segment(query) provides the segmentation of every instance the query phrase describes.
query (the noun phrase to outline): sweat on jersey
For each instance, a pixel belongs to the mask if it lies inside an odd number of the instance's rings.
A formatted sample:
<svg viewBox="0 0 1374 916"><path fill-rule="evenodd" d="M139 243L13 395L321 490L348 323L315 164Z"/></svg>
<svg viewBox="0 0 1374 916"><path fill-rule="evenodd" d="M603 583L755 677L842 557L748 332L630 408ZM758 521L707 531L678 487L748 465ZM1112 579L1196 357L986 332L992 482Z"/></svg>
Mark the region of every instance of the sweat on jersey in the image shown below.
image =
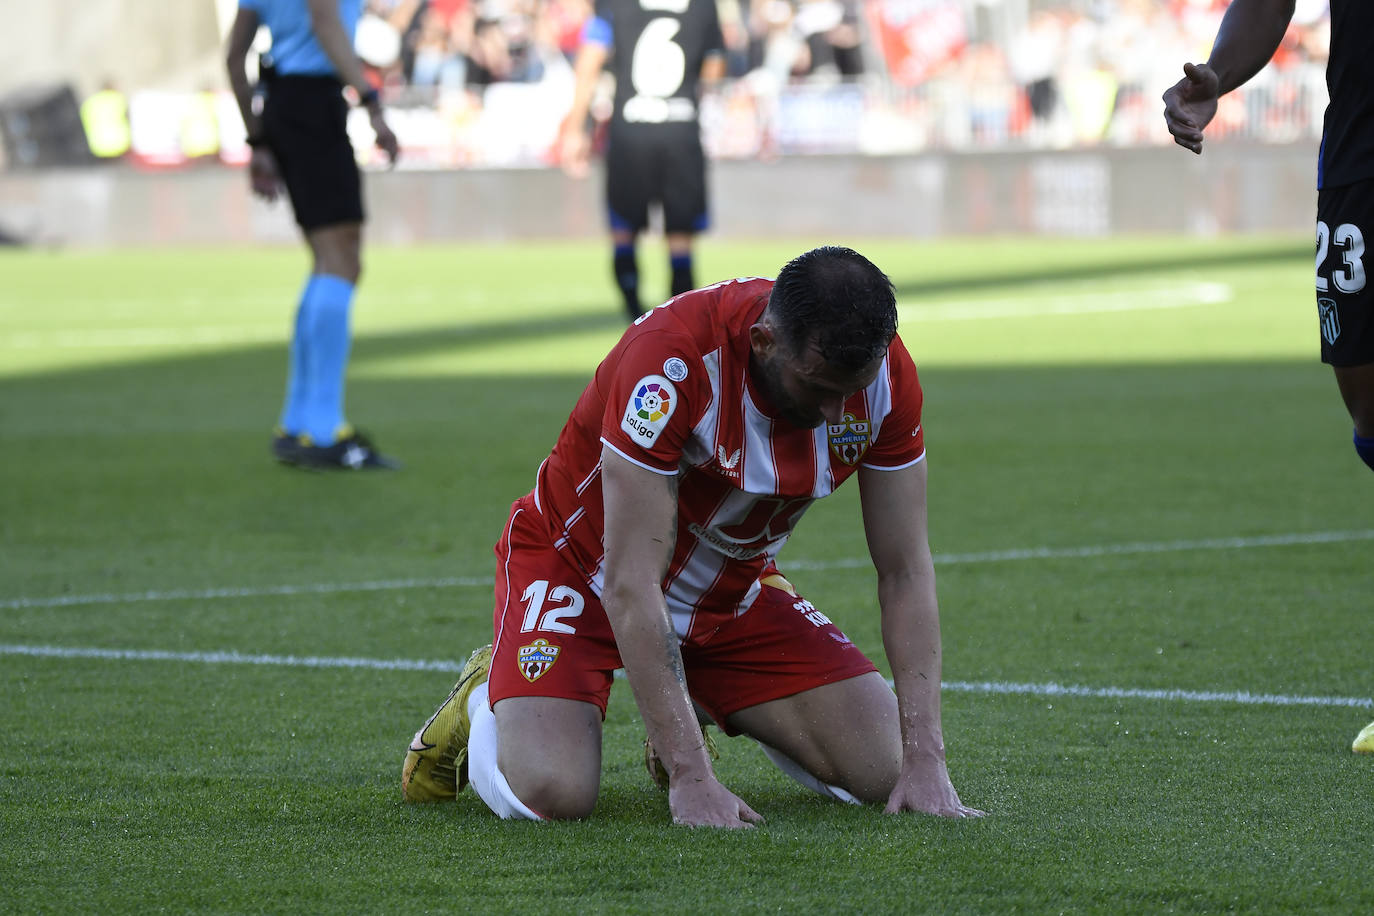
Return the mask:
<svg viewBox="0 0 1374 916"><path fill-rule="evenodd" d="M913 361L899 338L894 338L875 381L846 400L841 422L804 430L780 418L749 375L749 328L762 316L773 281L754 278L728 281L681 295L637 320L599 366L539 472L534 495L551 543L600 596L604 582L601 458L603 444L634 464L656 473L679 476L676 545L662 587L678 633L686 639L725 616L744 614L760 591L759 579L775 571L774 560L810 503L829 494L860 467L897 471L923 460L925 452L921 422L922 392Z"/></svg>

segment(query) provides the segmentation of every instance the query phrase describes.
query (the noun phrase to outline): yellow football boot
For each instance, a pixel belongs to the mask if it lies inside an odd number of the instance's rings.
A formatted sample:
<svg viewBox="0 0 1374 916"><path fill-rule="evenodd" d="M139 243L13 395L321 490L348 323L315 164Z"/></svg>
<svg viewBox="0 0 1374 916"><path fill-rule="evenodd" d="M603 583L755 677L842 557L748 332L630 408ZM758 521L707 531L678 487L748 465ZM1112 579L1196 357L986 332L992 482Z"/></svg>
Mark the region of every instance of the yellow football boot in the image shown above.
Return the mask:
<svg viewBox="0 0 1374 916"><path fill-rule="evenodd" d="M459 679L446 699L413 738L404 759L401 782L404 799L413 802L435 802L452 799L467 785L467 747L470 725L466 702L475 689L487 680L492 658L492 645L487 645L474 651L462 669Z"/></svg>
<svg viewBox="0 0 1374 916"><path fill-rule="evenodd" d="M1357 753L1365 753L1374 754L1374 721L1363 729L1357 736L1352 745L1352 750Z"/></svg>

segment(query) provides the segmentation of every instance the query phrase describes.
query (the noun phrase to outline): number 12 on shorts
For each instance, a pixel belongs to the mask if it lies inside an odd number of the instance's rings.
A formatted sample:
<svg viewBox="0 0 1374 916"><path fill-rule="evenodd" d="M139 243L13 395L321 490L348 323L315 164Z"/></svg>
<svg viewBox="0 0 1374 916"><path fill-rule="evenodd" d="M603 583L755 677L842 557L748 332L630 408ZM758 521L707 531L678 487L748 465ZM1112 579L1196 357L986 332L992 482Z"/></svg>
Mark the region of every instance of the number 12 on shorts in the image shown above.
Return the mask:
<svg viewBox="0 0 1374 916"><path fill-rule="evenodd" d="M585 604L583 596L577 591L565 585L554 586L551 590L549 581L540 579L533 582L525 589L521 599L526 605L522 621L521 632L531 632L535 630L572 635L576 632L575 626L562 622L564 618L576 618L582 614Z"/></svg>

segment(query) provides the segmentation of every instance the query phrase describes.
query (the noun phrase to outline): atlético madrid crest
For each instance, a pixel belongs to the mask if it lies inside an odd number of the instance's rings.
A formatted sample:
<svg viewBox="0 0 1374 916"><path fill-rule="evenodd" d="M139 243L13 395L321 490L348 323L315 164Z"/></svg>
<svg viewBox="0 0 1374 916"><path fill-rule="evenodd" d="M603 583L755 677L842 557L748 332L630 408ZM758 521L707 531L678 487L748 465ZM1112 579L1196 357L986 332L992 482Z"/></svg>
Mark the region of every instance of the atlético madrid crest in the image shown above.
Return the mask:
<svg viewBox="0 0 1374 916"><path fill-rule="evenodd" d="M866 420L857 420L852 413L845 413L839 423L828 425L829 448L833 455L845 464L851 466L855 465L870 446L870 423Z"/></svg>
<svg viewBox="0 0 1374 916"><path fill-rule="evenodd" d="M545 639L539 638L529 645L521 646L518 651L518 668L527 681L533 682L537 680L551 669L561 651L561 647L552 645Z"/></svg>
<svg viewBox="0 0 1374 916"><path fill-rule="evenodd" d="M1318 298L1319 318L1322 337L1328 345L1334 346L1341 333L1340 321L1336 302L1328 298Z"/></svg>

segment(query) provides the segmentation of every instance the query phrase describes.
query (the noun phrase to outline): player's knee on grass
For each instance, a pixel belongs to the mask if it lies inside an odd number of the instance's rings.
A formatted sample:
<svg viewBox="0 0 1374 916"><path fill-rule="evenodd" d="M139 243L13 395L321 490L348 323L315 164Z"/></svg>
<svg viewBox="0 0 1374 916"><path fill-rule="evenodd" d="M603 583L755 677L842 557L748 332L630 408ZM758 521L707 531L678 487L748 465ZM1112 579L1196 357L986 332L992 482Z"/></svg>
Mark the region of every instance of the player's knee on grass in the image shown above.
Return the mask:
<svg viewBox="0 0 1374 916"><path fill-rule="evenodd" d="M896 784L901 768L901 741L894 697L890 710L885 702L857 704L849 710L847 718L825 740L818 750L822 764L817 773L827 785L842 788L864 803L885 804Z"/></svg>
<svg viewBox="0 0 1374 916"><path fill-rule="evenodd" d="M901 741L896 698L881 676L874 672L740 711L731 717L732 726L785 756L827 787L838 787L865 803L885 803L897 781L901 766ZM787 774L815 791L820 791L774 760Z"/></svg>
<svg viewBox="0 0 1374 916"><path fill-rule="evenodd" d="M859 752L849 754L839 763L840 777L827 783L846 790L863 803L884 804L890 796L900 774L901 756L899 736L875 733L866 746L847 749Z"/></svg>
<svg viewBox="0 0 1374 916"><path fill-rule="evenodd" d="M594 810L598 793L598 780L586 778L585 774L572 773L555 768L556 761L546 760L531 766L529 761L508 766L503 761L502 772L511 791L522 803L542 818L552 820L573 820L588 817Z"/></svg>
<svg viewBox="0 0 1374 916"><path fill-rule="evenodd" d="M886 803L896 783L900 770L900 740L879 731L869 739L844 746L833 744L798 754L807 762L803 764L764 743L765 754L784 773L800 784L818 793L841 801L880 804Z"/></svg>
<svg viewBox="0 0 1374 916"><path fill-rule="evenodd" d="M499 734L499 768L511 790L522 803L544 819L580 819L591 814L596 804L599 788L601 757L600 711L593 704L545 698L510 698L494 705Z"/></svg>

